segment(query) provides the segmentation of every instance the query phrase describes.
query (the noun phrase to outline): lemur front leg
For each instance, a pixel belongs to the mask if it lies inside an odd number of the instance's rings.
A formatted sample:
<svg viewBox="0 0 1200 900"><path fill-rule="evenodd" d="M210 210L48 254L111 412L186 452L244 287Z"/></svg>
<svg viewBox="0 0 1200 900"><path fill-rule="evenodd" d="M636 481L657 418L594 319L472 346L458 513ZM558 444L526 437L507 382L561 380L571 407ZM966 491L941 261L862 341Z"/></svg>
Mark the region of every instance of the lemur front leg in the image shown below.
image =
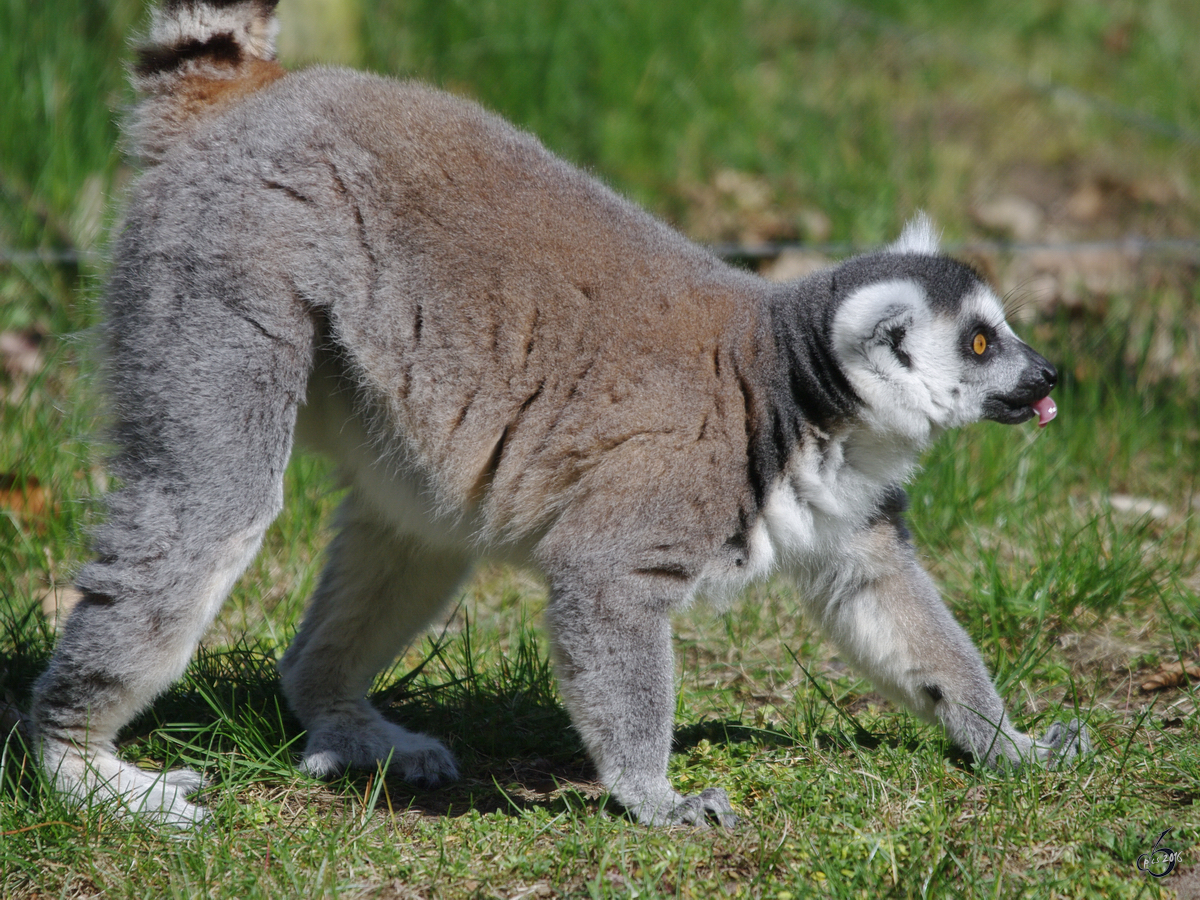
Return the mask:
<svg viewBox="0 0 1200 900"><path fill-rule="evenodd" d="M1034 740L1013 726L977 648L943 603L932 580L919 563L898 511L870 525L851 540L837 571L801 570L799 579L812 615L851 665L870 680L885 697L908 708L926 721L940 723L954 743L991 768L1006 760L1016 763L1038 761L1051 767L1091 750L1088 734L1080 720L1054 724L1040 740Z"/></svg>
<svg viewBox="0 0 1200 900"><path fill-rule="evenodd" d="M563 516L538 547L538 561L550 584L551 597L546 613L561 696L606 788L640 823L658 825L683 824L704 825L710 820L730 828L737 820L723 789L711 788L692 796L681 795L668 783L667 772L676 707L670 613L690 596L698 566L670 512L656 507L651 517L636 506L637 499L650 494L632 493L630 507L582 506Z"/></svg>

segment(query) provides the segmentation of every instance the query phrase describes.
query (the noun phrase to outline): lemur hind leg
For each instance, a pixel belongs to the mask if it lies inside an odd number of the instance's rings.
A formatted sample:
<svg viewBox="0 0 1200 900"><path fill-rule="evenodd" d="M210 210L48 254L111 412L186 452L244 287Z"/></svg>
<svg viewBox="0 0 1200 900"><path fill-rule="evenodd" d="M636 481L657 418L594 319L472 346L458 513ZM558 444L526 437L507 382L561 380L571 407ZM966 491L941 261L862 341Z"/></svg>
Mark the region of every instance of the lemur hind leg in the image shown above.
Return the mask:
<svg viewBox="0 0 1200 900"><path fill-rule="evenodd" d="M371 767L390 760L390 769L408 781L430 786L458 777L458 769L451 753L441 742L388 721L365 699L373 681L445 606L468 573L473 559L460 551L435 548L410 535L402 535L382 524L351 494L340 513L341 528L329 547L329 559L297 636L279 664L287 700L309 732L301 767L313 776L326 777L347 768Z"/></svg>
<svg viewBox="0 0 1200 900"><path fill-rule="evenodd" d="M106 518L93 537L96 559L82 568L76 582L84 597L68 618L50 665L35 686L31 719L45 771L60 790L80 801L110 802L130 812L182 827L202 819L206 812L185 799L203 783L197 772L148 773L116 758L117 732L180 676L231 587L258 550L264 532L282 506L284 472L291 450L293 429L311 359L313 330L308 311L298 304L277 301L282 294L269 283L191 281L191 272L205 268L202 261L185 266L165 257L139 257L143 240L136 217L127 225L122 263L114 272L109 301L109 385L114 407L112 470L123 485L106 499ZM189 316L174 315L181 297L189 304Z"/></svg>

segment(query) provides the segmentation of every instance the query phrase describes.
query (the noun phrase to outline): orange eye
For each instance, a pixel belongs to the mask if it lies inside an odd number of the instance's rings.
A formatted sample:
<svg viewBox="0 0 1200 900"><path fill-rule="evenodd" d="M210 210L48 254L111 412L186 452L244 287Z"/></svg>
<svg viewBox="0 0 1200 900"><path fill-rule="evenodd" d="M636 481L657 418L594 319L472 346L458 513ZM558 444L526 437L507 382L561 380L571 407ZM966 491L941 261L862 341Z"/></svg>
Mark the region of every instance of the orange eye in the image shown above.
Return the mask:
<svg viewBox="0 0 1200 900"><path fill-rule="evenodd" d="M976 355L981 355L986 351L988 344L987 339L982 332L975 335L973 341L973 349Z"/></svg>

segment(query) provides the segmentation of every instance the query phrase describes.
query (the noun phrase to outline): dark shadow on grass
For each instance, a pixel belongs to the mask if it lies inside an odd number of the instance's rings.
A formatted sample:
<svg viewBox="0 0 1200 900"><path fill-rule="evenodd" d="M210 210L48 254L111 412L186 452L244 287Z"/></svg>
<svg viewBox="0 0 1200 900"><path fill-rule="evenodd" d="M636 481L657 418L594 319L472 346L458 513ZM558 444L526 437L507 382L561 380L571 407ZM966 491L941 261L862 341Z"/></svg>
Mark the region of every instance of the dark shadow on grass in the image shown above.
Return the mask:
<svg viewBox="0 0 1200 900"><path fill-rule="evenodd" d="M432 789L425 789L394 776L386 776L385 790L376 792L375 809L398 812L409 811L432 817L456 817L470 813L518 815L526 811L540 808L555 813L569 810L596 809L602 804L605 791L595 780L595 774L589 762L582 756L575 760L519 759L503 760L479 759L462 765L460 780ZM343 788L361 797L370 795L375 788L375 773L355 770L330 784L335 789Z"/></svg>
<svg viewBox="0 0 1200 900"><path fill-rule="evenodd" d="M471 811L516 813L535 806L558 808L594 801L602 792L595 782L595 773L566 712L554 694L551 682L541 677L513 679L518 673L503 664L498 672L440 685L424 685L412 694L396 696L388 706L377 703L386 717L411 729L427 733L446 743L460 762L460 780L429 791L390 776L386 782L392 809L409 808L428 815L455 816ZM351 774L355 789L361 793L372 773Z"/></svg>
<svg viewBox="0 0 1200 900"><path fill-rule="evenodd" d="M38 603L31 603L24 610L8 609L0 611L0 758L4 764L0 776L0 797L6 798L29 793L34 788L33 759L29 750L27 713L34 683L49 661L53 643L53 633Z"/></svg>
<svg viewBox="0 0 1200 900"><path fill-rule="evenodd" d="M409 809L431 816L457 816L471 811L517 813L530 809L600 809L607 796L558 697L547 662L530 634L497 662L477 666L468 638L459 637L454 659L445 658L445 645L435 644L425 663L377 691L371 699L387 718L445 741L459 759L461 779L431 790L388 775L376 805L398 811ZM179 766L179 747L191 758L183 762L213 771L218 755L231 752L288 772L303 744L303 730L281 694L273 649L244 643L228 650L199 652L184 678L125 729L120 738L127 755ZM685 753L705 740L715 745L752 744L770 749L814 742L821 750L876 749L885 744L900 748L902 742L875 735L846 713L846 730L828 729L806 735L750 726L736 720L706 720L676 728L672 750ZM9 641L0 658L10 695L27 704L29 688L48 658L52 638L31 616L7 623ZM28 788L29 763L18 742L10 742L4 794ZM374 771L355 771L330 784L369 797L378 777ZM954 764L965 769L971 761L947 747ZM908 740L903 748L916 751L921 744Z"/></svg>
<svg viewBox="0 0 1200 900"><path fill-rule="evenodd" d="M800 744L815 743L818 748L824 751L858 749L872 751L885 746L914 752L924 746L924 742L914 739L901 740L882 736L859 726L848 731L836 730L819 730L806 737L791 734L778 730L758 728L729 720L706 720L676 729L673 745L674 752L682 752L706 740L713 744L753 743L768 747L791 747ZM947 758L969 763L970 757L956 752L951 745L947 745Z"/></svg>

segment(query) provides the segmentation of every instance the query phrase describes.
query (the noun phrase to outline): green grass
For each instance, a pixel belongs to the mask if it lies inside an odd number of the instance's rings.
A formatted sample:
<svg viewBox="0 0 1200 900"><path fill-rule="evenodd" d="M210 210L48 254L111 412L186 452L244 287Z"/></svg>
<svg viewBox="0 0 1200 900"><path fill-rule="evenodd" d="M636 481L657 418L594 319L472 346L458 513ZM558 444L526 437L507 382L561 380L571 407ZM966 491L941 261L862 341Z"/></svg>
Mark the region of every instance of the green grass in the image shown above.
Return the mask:
<svg viewBox="0 0 1200 900"><path fill-rule="evenodd" d="M336 493L326 462L298 456L287 473L287 506L183 681L127 730L121 752L144 765L194 765L208 773L215 826L187 841L93 810L74 810L44 788L16 743L4 744L0 799L0 897L807 897L1133 897L1184 894L1185 875L1149 880L1135 866L1161 830L1194 874L1199 834L1200 717L1189 685L1144 694L1139 685L1162 666L1196 663L1200 629L1200 292L1196 254L1142 258L1119 288L1075 287L1075 303L1052 303L1024 282L1024 256L985 252L974 260L1010 287L1027 337L1063 370L1058 419L1046 430L980 425L939 441L911 488L911 524L924 559L994 672L1018 724L1033 732L1074 714L1088 719L1098 753L1066 771L978 772L936 731L889 707L841 663L801 617L787 582L758 584L726 615L701 607L677 616L680 695L671 777L681 789L721 784L743 816L733 833L636 827L602 796L555 691L538 622L545 587L525 572L485 565L444 625L379 680L375 700L392 714L449 742L464 766L460 783L432 792L368 774L320 785L293 770L298 727L281 699L272 661L289 640L317 572ZM929 1L877 4L772 0L586 4L553 1L385 2L338 31L338 56L479 98L698 238L872 243L890 238L917 205L931 210L953 240L995 237L972 211L981 200L1015 193L1038 202L1045 217L1039 239L1087 240L1127 234L1192 238L1200 232L1200 55L1192 51L1200 10L1193 2ZM0 330L44 335L40 371L0 375L0 473L26 493L0 493L0 701L23 705L53 643L40 599L86 557L87 501L106 481L90 436L97 407L83 333L93 322L104 232L128 175L116 152L115 111L128 99L120 66L142 3L2 3L0 11L0 249L84 251L79 265L20 258L0 265ZM1159 503L1151 515L1121 511L1120 496ZM1075 201L1093 187L1102 202L1086 216Z"/></svg>

